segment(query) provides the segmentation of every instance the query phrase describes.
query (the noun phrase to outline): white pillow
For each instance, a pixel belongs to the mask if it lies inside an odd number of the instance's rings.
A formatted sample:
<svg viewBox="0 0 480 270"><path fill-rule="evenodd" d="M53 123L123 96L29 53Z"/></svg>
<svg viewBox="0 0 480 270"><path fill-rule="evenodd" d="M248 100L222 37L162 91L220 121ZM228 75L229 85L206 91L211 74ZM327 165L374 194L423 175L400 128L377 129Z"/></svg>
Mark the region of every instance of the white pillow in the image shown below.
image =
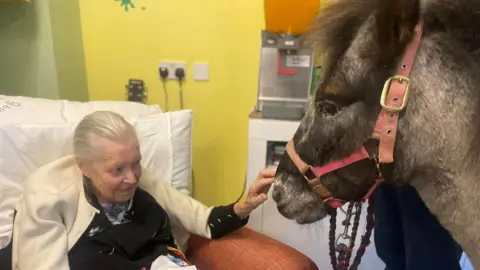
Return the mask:
<svg viewBox="0 0 480 270"><path fill-rule="evenodd" d="M73 153L72 144L73 131L77 124L76 122L65 122L63 123L13 124L0 126L0 248L5 247L11 238L14 209L22 193L22 184L26 177L38 168L63 156ZM192 111L185 110L150 115L126 118L136 129L140 143L143 166L150 169L159 180L168 181L175 187L185 194L189 195L189 185L191 178L191 133Z"/></svg>
<svg viewBox="0 0 480 270"><path fill-rule="evenodd" d="M158 105L147 105L135 102L123 101L99 101L79 102L64 100L52 100L48 99L19 96L12 96L0 95L0 125L15 123L52 123L77 122L90 112L101 110L107 110L119 113L125 117L131 117L163 112Z"/></svg>

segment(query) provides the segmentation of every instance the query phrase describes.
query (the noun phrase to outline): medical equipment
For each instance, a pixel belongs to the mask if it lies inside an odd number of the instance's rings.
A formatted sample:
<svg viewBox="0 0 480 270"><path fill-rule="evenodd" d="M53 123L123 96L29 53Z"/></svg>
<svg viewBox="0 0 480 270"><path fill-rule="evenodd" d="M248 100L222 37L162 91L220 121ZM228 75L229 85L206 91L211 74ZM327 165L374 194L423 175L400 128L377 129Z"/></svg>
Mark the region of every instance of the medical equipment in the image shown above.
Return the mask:
<svg viewBox="0 0 480 270"><path fill-rule="evenodd" d="M301 37L270 32L262 30L262 38L258 92L256 109L260 114L262 118L286 119L297 120L302 118L308 106L308 102L312 80L313 70L313 61L314 49L302 43Z"/></svg>
<svg viewBox="0 0 480 270"><path fill-rule="evenodd" d="M255 108L257 117L278 119L297 120L302 118L307 108L312 85L314 58L314 44L306 43L303 37L312 22L320 7L320 0L305 0L299 1L277 0L264 0L265 29L261 33L261 51L257 103Z"/></svg>

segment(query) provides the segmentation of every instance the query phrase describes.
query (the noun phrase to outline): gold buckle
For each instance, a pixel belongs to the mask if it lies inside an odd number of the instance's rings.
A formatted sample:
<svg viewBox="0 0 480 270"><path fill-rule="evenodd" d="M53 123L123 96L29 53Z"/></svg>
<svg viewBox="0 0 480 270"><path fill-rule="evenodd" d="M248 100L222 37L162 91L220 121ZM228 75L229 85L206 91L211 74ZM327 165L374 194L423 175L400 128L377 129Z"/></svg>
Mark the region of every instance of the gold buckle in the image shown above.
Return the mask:
<svg viewBox="0 0 480 270"><path fill-rule="evenodd" d="M410 88L410 79L406 77L398 75L391 77L385 82L381 96L380 101L381 106L386 110L392 112L399 112L403 110L406 106L409 94ZM402 101L400 108L386 105L386 100L389 89L393 80L397 80L400 83L406 82L407 83L404 97Z"/></svg>

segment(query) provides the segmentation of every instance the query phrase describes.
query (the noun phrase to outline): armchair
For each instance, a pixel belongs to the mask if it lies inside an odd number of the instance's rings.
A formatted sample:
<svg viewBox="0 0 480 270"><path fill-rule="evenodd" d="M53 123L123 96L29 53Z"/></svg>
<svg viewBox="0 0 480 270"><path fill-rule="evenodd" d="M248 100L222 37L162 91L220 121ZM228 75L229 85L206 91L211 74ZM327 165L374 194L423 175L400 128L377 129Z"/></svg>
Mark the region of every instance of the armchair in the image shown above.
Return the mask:
<svg viewBox="0 0 480 270"><path fill-rule="evenodd" d="M298 251L274 239L245 227L216 240L211 240L192 235L188 243L187 258L201 270L319 270L313 261Z"/></svg>

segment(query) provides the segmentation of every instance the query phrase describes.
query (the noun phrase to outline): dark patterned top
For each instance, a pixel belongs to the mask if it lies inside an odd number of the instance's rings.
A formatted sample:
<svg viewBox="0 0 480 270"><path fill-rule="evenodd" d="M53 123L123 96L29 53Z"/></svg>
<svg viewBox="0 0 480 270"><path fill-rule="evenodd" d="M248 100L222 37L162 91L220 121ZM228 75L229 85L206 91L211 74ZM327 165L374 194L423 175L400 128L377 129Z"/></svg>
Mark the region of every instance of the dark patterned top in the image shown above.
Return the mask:
<svg viewBox="0 0 480 270"><path fill-rule="evenodd" d="M88 177L84 176L83 183L86 197L88 202L93 206L100 210L106 216L113 226L130 222L134 212L130 211L133 203L133 198L126 202L107 204L100 204L94 192L93 185L91 181ZM92 236L102 231L105 228L95 227L90 230L88 234Z"/></svg>

